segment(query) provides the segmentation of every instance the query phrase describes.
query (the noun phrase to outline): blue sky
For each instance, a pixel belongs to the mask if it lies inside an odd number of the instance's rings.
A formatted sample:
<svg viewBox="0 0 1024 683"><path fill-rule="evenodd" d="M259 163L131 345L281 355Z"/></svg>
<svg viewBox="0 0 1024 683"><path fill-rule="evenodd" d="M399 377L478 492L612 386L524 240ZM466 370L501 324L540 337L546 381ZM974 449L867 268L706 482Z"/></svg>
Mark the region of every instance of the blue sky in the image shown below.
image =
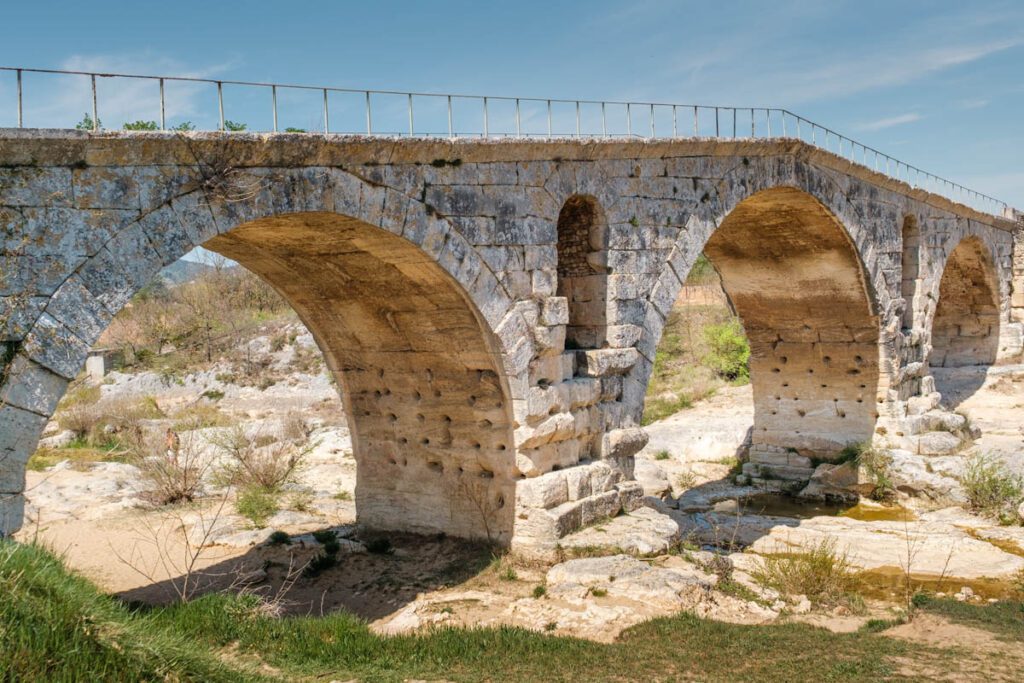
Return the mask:
<svg viewBox="0 0 1024 683"><path fill-rule="evenodd" d="M925 169L1024 207L1024 2L874 2L667 2L662 0L488 3L484 2L216 2L77 2L4 3L0 28L0 65L182 75L365 88L573 98L651 100L686 103L785 107ZM28 125L71 125L91 107L87 86L29 75L26 86ZM115 90L102 81L100 116L107 127L119 127L124 120L157 117L155 85L137 84ZM172 121L191 120L206 128L216 124L216 97L209 88L168 88L168 113ZM270 127L268 93L226 90L227 116L256 128ZM281 126L312 128L320 125L320 94L280 96ZM379 127L404 126L404 103L383 99L374 104ZM14 125L13 78L0 73L0 125ZM332 128L361 124L359 103L332 102ZM440 129L443 105L419 104L418 125ZM529 110L523 116L535 126L542 112ZM495 104L495 120L511 116ZM466 109L456 116L477 119Z"/></svg>

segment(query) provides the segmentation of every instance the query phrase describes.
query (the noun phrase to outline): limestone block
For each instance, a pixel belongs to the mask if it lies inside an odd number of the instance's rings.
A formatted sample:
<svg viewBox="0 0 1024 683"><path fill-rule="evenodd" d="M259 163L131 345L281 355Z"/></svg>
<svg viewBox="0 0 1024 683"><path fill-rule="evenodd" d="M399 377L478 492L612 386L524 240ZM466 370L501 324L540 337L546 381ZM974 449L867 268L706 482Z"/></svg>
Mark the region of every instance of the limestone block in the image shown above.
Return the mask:
<svg viewBox="0 0 1024 683"><path fill-rule="evenodd" d="M635 428L617 429L608 432L604 435L602 443L602 457L609 458L622 458L631 456L640 451L648 443L648 435L642 428L634 427Z"/></svg>
<svg viewBox="0 0 1024 683"><path fill-rule="evenodd" d="M593 492L591 481L592 469L586 465L569 468L559 473L564 475L566 483L568 500L575 501L590 496Z"/></svg>
<svg viewBox="0 0 1024 683"><path fill-rule="evenodd" d="M600 401L617 401L622 397L623 379L621 376L600 377L601 386Z"/></svg>
<svg viewBox="0 0 1024 683"><path fill-rule="evenodd" d="M138 169L131 167L88 167L81 169L74 169L73 174L74 202L77 207L89 209L141 209L139 176Z"/></svg>
<svg viewBox="0 0 1024 683"><path fill-rule="evenodd" d="M581 375L592 377L598 377L607 375L624 374L634 367L640 357L636 349L628 348L626 349L607 349L576 351L576 360L577 372Z"/></svg>
<svg viewBox="0 0 1024 683"><path fill-rule="evenodd" d="M531 385L543 385L556 384L565 380L564 371L564 364L561 356L546 356L533 359L529 365L529 380Z"/></svg>
<svg viewBox="0 0 1024 683"><path fill-rule="evenodd" d="M0 494L0 538L9 536L17 531L21 528L24 517L24 496L20 493L16 494Z"/></svg>
<svg viewBox="0 0 1024 683"><path fill-rule="evenodd" d="M83 364L89 349L88 345L72 333L63 325L49 315L45 313L40 316L25 342L24 351L27 357L44 367L69 380L75 377Z"/></svg>
<svg viewBox="0 0 1024 683"><path fill-rule="evenodd" d="M588 497L570 505L577 504L580 509L580 526L587 526L596 522L613 517L621 510L620 491L614 490Z"/></svg>
<svg viewBox="0 0 1024 683"><path fill-rule="evenodd" d="M637 481L641 484L644 494L661 498L671 493L671 484L665 471L655 462L646 458L637 458L635 462L634 475Z"/></svg>
<svg viewBox="0 0 1024 683"><path fill-rule="evenodd" d="M524 248L524 267L528 270L553 270L557 268L558 256L556 247L547 245L540 246L526 245Z"/></svg>
<svg viewBox="0 0 1024 683"><path fill-rule="evenodd" d="M525 507L545 509L556 507L570 500L567 484L566 471L557 471L516 482L516 507Z"/></svg>
<svg viewBox="0 0 1024 683"><path fill-rule="evenodd" d="M640 339L643 333L643 327L636 325L610 325L606 327L606 338L611 348L625 348L635 346Z"/></svg>
<svg viewBox="0 0 1024 683"><path fill-rule="evenodd" d="M531 284L533 297L548 297L556 295L556 273L552 270L535 270L531 272Z"/></svg>
<svg viewBox="0 0 1024 683"><path fill-rule="evenodd" d="M517 445L521 449L537 448L550 442L570 438L574 433L574 421L572 415L560 413L551 416L541 422L534 427L526 426L519 427L515 432Z"/></svg>
<svg viewBox="0 0 1024 683"><path fill-rule="evenodd" d="M0 391L0 405L12 405L40 415L51 415L67 386L69 380L18 354L7 369L7 380Z"/></svg>
<svg viewBox="0 0 1024 683"><path fill-rule="evenodd" d="M958 452L963 446L963 442L960 436L946 432L928 432L920 435L905 437L902 442L903 448L918 455L943 455Z"/></svg>
<svg viewBox="0 0 1024 683"><path fill-rule="evenodd" d="M637 481L625 481L615 485L619 496L619 504L622 510L626 512L631 512L643 507L645 494L644 489L641 483Z"/></svg>
<svg viewBox="0 0 1024 683"><path fill-rule="evenodd" d="M86 343L91 344L96 341L112 320L112 314L99 303L77 275L71 275L58 289L50 300L46 308L47 313Z"/></svg>
<svg viewBox="0 0 1024 683"><path fill-rule="evenodd" d="M23 491L24 485L24 474L25 464L34 451L47 418L12 405L0 405L0 493L11 493Z"/></svg>
<svg viewBox="0 0 1024 683"><path fill-rule="evenodd" d="M828 498L836 498L851 499L861 495L867 495L873 487L870 483L861 484L859 468L850 463L845 463L840 465L824 463L818 466L814 471L806 487L799 492L799 497L820 500Z"/></svg>
<svg viewBox="0 0 1024 683"><path fill-rule="evenodd" d="M532 387L528 390L527 401L527 418L545 418L554 412L560 412L565 409L564 400L564 395L555 387L560 385L544 387Z"/></svg>
<svg viewBox="0 0 1024 683"><path fill-rule="evenodd" d="M567 297L549 297L543 300L540 319L541 324L550 326L555 325L567 325L569 322L569 310Z"/></svg>
<svg viewBox="0 0 1024 683"><path fill-rule="evenodd" d="M590 472L590 482L592 493L598 493L613 490L615 485L624 480L623 474L619 469L604 462L596 462L589 466Z"/></svg>
<svg viewBox="0 0 1024 683"><path fill-rule="evenodd" d="M73 194L71 169L56 167L27 167L0 168L0 204L10 206L39 206L44 203L49 206L70 206Z"/></svg>
<svg viewBox="0 0 1024 683"><path fill-rule="evenodd" d="M565 346L567 330L565 325L555 325L553 326L540 326L532 328L533 335L539 355L550 356L556 354L561 354Z"/></svg>
<svg viewBox="0 0 1024 683"><path fill-rule="evenodd" d="M601 398L602 384L603 380L595 378L576 378L562 385L567 389L569 394L568 407L574 410L586 406L592 405L598 402Z"/></svg>

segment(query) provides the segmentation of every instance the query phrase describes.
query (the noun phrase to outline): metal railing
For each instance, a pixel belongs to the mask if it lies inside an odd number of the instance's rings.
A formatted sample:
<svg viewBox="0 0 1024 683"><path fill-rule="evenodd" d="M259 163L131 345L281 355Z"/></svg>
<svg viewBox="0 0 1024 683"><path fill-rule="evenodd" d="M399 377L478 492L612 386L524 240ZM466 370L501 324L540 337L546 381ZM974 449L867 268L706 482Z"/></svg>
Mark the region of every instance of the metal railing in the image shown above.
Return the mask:
<svg viewBox="0 0 1024 683"><path fill-rule="evenodd" d="M663 139L686 137L709 138L746 138L777 138L796 138L919 188L947 197L986 212L1006 217L1013 215L1007 203L921 169L782 108L732 107L669 103L561 99L374 90L200 78L7 67L0 67L0 71L13 72L16 81L17 125L24 128L25 74L51 74L88 78L91 92L91 125L94 131L101 128L97 80L102 79L133 79L158 82L159 130L168 130L166 88L169 83L207 84L215 90L218 115L217 130L228 131L232 127L225 111L225 86L267 89L273 132L279 132L278 94L284 91L315 92L318 96L318 118L325 134L334 133L392 136L463 138L534 138L577 137ZM365 124L331 127L331 96L356 97ZM374 102L389 99L390 123L403 119L402 127L374 126ZM433 106L432 124L417 126L417 113ZM476 111L466 118L457 106L468 102ZM505 105L505 115L494 114L495 105ZM345 107L350 115L353 109L351 101ZM396 117L397 109L404 109L403 116Z"/></svg>

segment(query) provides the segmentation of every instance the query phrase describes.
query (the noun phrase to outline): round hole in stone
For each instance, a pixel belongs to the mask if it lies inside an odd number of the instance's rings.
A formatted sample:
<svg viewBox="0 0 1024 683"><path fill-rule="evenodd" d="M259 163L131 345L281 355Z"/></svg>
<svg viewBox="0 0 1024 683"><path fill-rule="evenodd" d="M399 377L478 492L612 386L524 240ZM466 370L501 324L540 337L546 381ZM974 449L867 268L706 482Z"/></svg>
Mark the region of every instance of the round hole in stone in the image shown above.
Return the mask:
<svg viewBox="0 0 1024 683"><path fill-rule="evenodd" d="M482 469L478 476L483 479L494 479L494 474L491 470Z"/></svg>
<svg viewBox="0 0 1024 683"><path fill-rule="evenodd" d="M825 356L821 359L826 366L830 364L831 360L832 360L830 356Z"/></svg>
<svg viewBox="0 0 1024 683"><path fill-rule="evenodd" d="M773 368L772 371L774 373L780 373L781 371L781 369L776 367L777 368Z"/></svg>
<svg viewBox="0 0 1024 683"><path fill-rule="evenodd" d="M780 361L782 364L786 364L788 361L788 357L786 356L782 356L781 358L780 356Z"/></svg>
<svg viewBox="0 0 1024 683"><path fill-rule="evenodd" d="M856 368L852 368L848 370L847 369L847 374L852 376L854 375L858 375L860 374L860 370Z"/></svg>
<svg viewBox="0 0 1024 683"><path fill-rule="evenodd" d="M430 439L428 438L423 438L420 443L423 445L429 445L430 443Z"/></svg>
<svg viewBox="0 0 1024 683"><path fill-rule="evenodd" d="M506 450L506 446L503 444L498 444L497 449L499 451L504 451Z"/></svg>
<svg viewBox="0 0 1024 683"><path fill-rule="evenodd" d="M436 461L429 461L427 464L430 469L434 471L439 473L443 472L443 467L441 463Z"/></svg>
<svg viewBox="0 0 1024 683"><path fill-rule="evenodd" d="M470 395L467 400L468 405L472 406L476 404L477 398L475 395Z"/></svg>
<svg viewBox="0 0 1024 683"><path fill-rule="evenodd" d="M785 382L781 385L785 388L789 387L789 383L787 382Z"/></svg>
<svg viewBox="0 0 1024 683"><path fill-rule="evenodd" d="M854 358L855 363L859 365L863 363L863 357L857 354Z"/></svg>
<svg viewBox="0 0 1024 683"><path fill-rule="evenodd" d="M797 409L797 413L800 417L804 417L806 414L804 410Z"/></svg>
<svg viewBox="0 0 1024 683"><path fill-rule="evenodd" d="M841 410L838 414L840 418L844 418L846 417L846 413L842 411Z"/></svg>
<svg viewBox="0 0 1024 683"><path fill-rule="evenodd" d="M398 465L397 460L393 459L394 458L389 458L389 463L393 465Z"/></svg>
<svg viewBox="0 0 1024 683"><path fill-rule="evenodd" d="M389 421L393 423L398 421L398 418L396 414L390 412L389 417Z"/></svg>
<svg viewBox="0 0 1024 683"><path fill-rule="evenodd" d="M382 368L378 368L377 373L379 378L383 378L386 371Z"/></svg>
<svg viewBox="0 0 1024 683"><path fill-rule="evenodd" d="M496 503L499 510L505 506L505 500L503 496L498 496Z"/></svg>
<svg viewBox="0 0 1024 683"><path fill-rule="evenodd" d="M489 420L485 419L478 421L478 426L482 428L488 428L492 426L492 422Z"/></svg>
<svg viewBox="0 0 1024 683"><path fill-rule="evenodd" d="M808 374L814 374L814 370L813 368L809 368L808 370Z"/></svg>
<svg viewBox="0 0 1024 683"><path fill-rule="evenodd" d="M418 413L416 417L419 422L424 422L425 420L425 416L422 414Z"/></svg>
<svg viewBox="0 0 1024 683"><path fill-rule="evenodd" d="M449 416L445 415L444 418L443 417L445 423L449 424L452 422L452 418Z"/></svg>
<svg viewBox="0 0 1024 683"><path fill-rule="evenodd" d="M377 398L379 398L383 395L381 391L379 390L375 390L374 392L374 396Z"/></svg>
<svg viewBox="0 0 1024 683"><path fill-rule="evenodd" d="M403 444L407 444L408 442L408 438L404 437L400 437L402 438L399 438L399 443Z"/></svg>
<svg viewBox="0 0 1024 683"><path fill-rule="evenodd" d="M419 391L414 391L413 394L414 399L418 401L421 400L422 397Z"/></svg>
<svg viewBox="0 0 1024 683"><path fill-rule="evenodd" d="M369 416L371 415L371 411L367 410L366 410L363 412L364 416Z"/></svg>
<svg viewBox="0 0 1024 683"><path fill-rule="evenodd" d="M437 390L436 389L433 393L434 397L438 397L437 398L441 397L442 394L441 391Z"/></svg>
<svg viewBox="0 0 1024 683"><path fill-rule="evenodd" d="M820 384L821 388L826 388L829 386L826 384Z"/></svg>
<svg viewBox="0 0 1024 683"><path fill-rule="evenodd" d="M474 442L473 447L474 449L479 450L483 447L482 446L479 442Z"/></svg>

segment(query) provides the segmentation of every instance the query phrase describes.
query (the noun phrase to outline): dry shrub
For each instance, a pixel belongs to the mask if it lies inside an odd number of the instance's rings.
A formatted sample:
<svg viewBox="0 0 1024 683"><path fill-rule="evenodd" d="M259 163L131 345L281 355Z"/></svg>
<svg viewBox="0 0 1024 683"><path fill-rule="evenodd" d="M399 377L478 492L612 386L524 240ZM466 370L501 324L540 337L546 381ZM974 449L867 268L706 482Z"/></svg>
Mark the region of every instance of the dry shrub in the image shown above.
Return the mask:
<svg viewBox="0 0 1024 683"><path fill-rule="evenodd" d="M205 451L203 442L195 431L186 431L178 436L179 445L176 453L168 453L164 434L143 431L130 447L134 462L149 486L143 496L154 504L163 505L192 501L201 494L204 477L209 470L211 463Z"/></svg>
<svg viewBox="0 0 1024 683"><path fill-rule="evenodd" d="M785 596L805 595L814 605L831 606L860 602L857 594L860 584L855 567L850 562L847 552L838 550L835 539L828 538L805 547L798 552L786 552L760 557L752 575L761 586L773 589Z"/></svg>
<svg viewBox="0 0 1024 683"><path fill-rule="evenodd" d="M257 488L267 491L278 491L286 484L292 481L302 463L303 458L316 446L295 440L268 441L269 435L258 433L249 436L241 425L211 438L211 442L227 457L219 469L218 478L225 483L246 488Z"/></svg>
<svg viewBox="0 0 1024 683"><path fill-rule="evenodd" d="M992 517L1004 524L1024 523L1018 512L1018 507L1024 499L1024 479L1010 472L1002 462L994 456L986 454L972 457L967 463L961 481L972 510Z"/></svg>

